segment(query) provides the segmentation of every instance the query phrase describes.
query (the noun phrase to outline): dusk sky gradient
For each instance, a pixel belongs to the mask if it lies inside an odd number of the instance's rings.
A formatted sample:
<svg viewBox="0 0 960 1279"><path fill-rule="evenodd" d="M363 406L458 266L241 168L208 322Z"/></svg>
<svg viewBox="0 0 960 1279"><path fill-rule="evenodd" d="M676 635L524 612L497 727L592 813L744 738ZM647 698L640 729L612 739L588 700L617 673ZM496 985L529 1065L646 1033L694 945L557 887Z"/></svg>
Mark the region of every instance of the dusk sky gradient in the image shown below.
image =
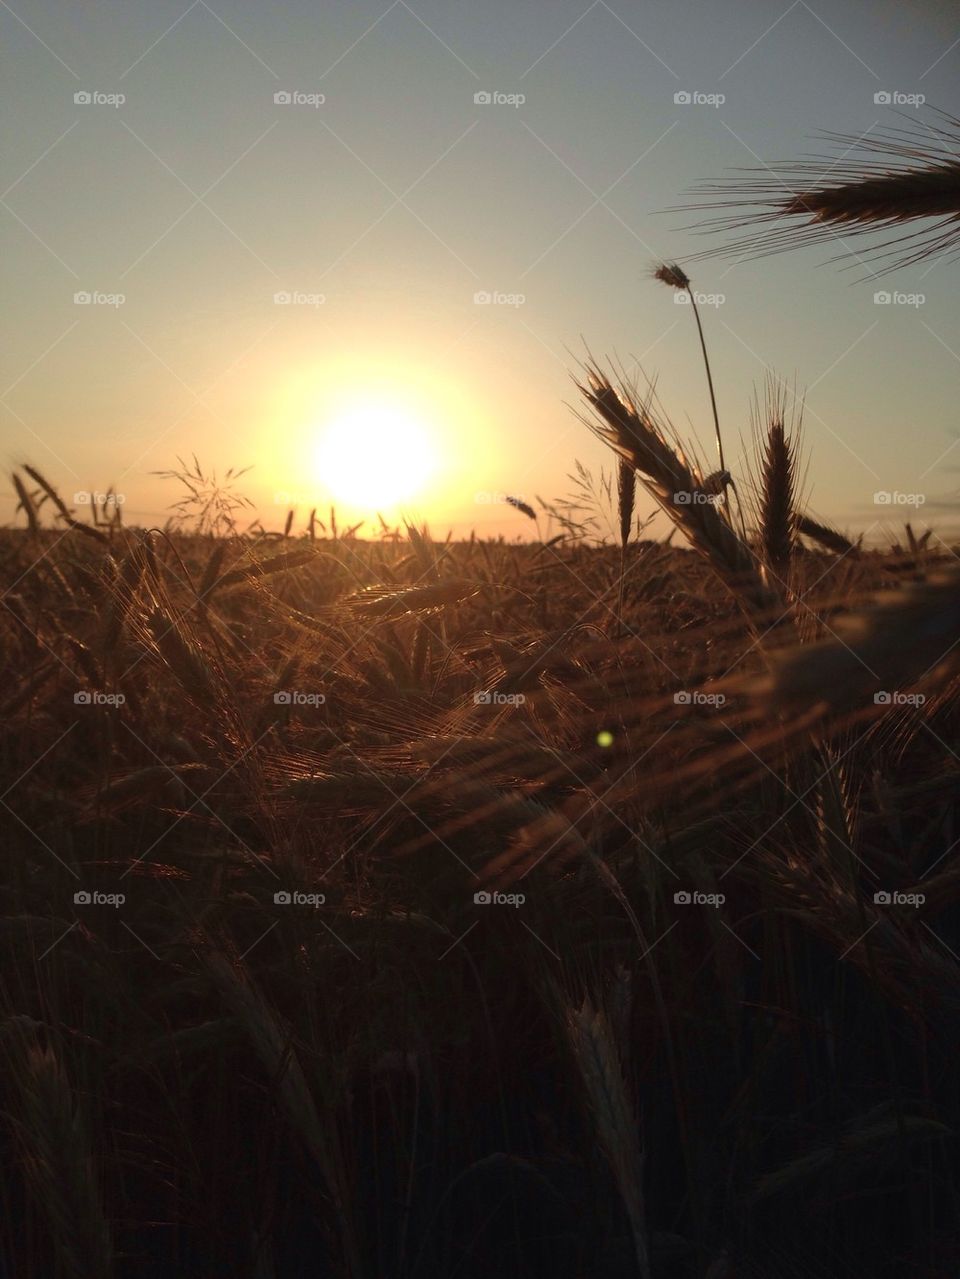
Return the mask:
<svg viewBox="0 0 960 1279"><path fill-rule="evenodd" d="M6 469L30 461L65 493L117 485L130 522L158 522L179 492L153 474L192 452L208 467L253 466L243 484L267 527L282 527L284 495L304 510L331 502L315 460L318 434L337 406L355 396L394 399L422 418L438 445L437 474L408 509L438 533L530 535L524 516L477 494L562 495L575 458L597 471L612 458L575 417L571 377L587 350L653 376L674 425L714 464L712 423L693 317L649 271L707 246L665 209L736 168L824 153L823 130L857 134L899 124L894 108L874 103L877 91L924 95L929 106L959 115L960 16L952 4L716 2L556 1L552 3L251 3L241 0L81 3L1 2L3 327L0 366ZM958 485L956 266L933 260L860 284L865 271L829 265L827 244L757 261L711 260L689 266L695 289L726 299L703 309L730 469L743 477L751 398L770 367L807 394L803 436L810 506L820 517L880 539L908 519L949 528ZM922 510L876 507L876 490L924 494ZM925 296L922 306L874 304L875 289ZM123 306L74 304L81 291L125 295ZM325 95L322 106L274 103L279 91ZM126 95L122 106L74 103L76 92ZM721 106L675 103L679 91L725 95ZM474 103L476 92L526 96L522 106ZM477 292L524 296L521 305L475 303ZM282 291L324 297L319 305L274 303ZM921 125L929 110L903 109Z"/></svg>

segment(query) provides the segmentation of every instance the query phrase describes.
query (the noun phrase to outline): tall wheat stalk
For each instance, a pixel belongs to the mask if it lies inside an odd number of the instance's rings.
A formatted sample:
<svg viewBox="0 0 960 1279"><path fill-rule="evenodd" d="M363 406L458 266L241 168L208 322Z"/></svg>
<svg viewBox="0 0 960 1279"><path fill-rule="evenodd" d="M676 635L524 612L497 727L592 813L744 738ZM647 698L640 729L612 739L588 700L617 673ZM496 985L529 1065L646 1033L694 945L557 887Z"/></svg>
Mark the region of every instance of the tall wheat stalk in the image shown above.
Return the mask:
<svg viewBox="0 0 960 1279"><path fill-rule="evenodd" d="M654 278L674 289L687 295L695 318L706 374L713 416L720 469L722 473L726 473L726 468L716 398L709 359L699 310L689 277L677 264L663 264L654 269Z"/></svg>
<svg viewBox="0 0 960 1279"><path fill-rule="evenodd" d="M703 327L695 295L689 277L676 263L659 265L654 271L654 278L687 295L695 318L706 374L715 430L719 464L719 471L716 476L717 492L724 493L729 486L736 498L738 514L742 537L746 540L747 534L736 486L726 467L715 391Z"/></svg>

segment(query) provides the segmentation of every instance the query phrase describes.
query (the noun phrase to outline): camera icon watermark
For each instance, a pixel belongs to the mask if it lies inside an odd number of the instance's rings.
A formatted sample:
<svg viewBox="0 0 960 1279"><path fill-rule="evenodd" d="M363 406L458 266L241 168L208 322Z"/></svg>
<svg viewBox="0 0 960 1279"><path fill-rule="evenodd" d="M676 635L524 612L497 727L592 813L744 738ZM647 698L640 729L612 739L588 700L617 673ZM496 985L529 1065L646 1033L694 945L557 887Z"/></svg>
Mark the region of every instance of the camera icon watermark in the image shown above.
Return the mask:
<svg viewBox="0 0 960 1279"><path fill-rule="evenodd" d="M518 693L506 693L495 691L484 690L474 693L473 700L475 705L488 705L517 707L523 705L526 701L525 695Z"/></svg>
<svg viewBox="0 0 960 1279"><path fill-rule="evenodd" d="M722 707L726 702L726 696L721 693L706 693L700 690L681 690L674 693L673 700L675 705L691 705L715 707Z"/></svg>
<svg viewBox="0 0 960 1279"><path fill-rule="evenodd" d="M120 293L81 290L73 293L73 301L75 305L92 306L108 306L116 309L125 304L127 295Z"/></svg>
<svg viewBox="0 0 960 1279"><path fill-rule="evenodd" d="M305 92L298 90L290 91L276 91L273 95L273 101L275 105L309 106L316 109L325 104L326 98L323 93L313 92Z"/></svg>
<svg viewBox="0 0 960 1279"><path fill-rule="evenodd" d="M722 93L705 93L698 91L678 91L673 94L673 101L675 105L685 105L708 106L718 108L726 102L726 96Z"/></svg>
<svg viewBox="0 0 960 1279"><path fill-rule="evenodd" d="M926 95L919 93L905 93L901 91L894 90L892 91L878 91L873 94L873 101L875 105L906 106L916 108L923 106L926 101Z"/></svg>
<svg viewBox="0 0 960 1279"><path fill-rule="evenodd" d="M874 893L873 900L875 905L903 905L916 908L924 904L926 900L925 894L919 893L905 893L897 890L891 891L880 890Z"/></svg>
<svg viewBox="0 0 960 1279"><path fill-rule="evenodd" d="M927 699L924 694L916 693L905 693L897 691L880 691L874 694L874 704L884 706L907 706L915 708L923 707Z"/></svg>
<svg viewBox="0 0 960 1279"><path fill-rule="evenodd" d="M472 895L474 903L480 905L505 905L518 908L525 903L527 897L523 894L513 893L507 893L496 891L479 890Z"/></svg>
<svg viewBox="0 0 960 1279"><path fill-rule="evenodd" d="M504 105L518 108L526 103L526 96L522 93L507 93L499 91L478 91L473 94L473 101L475 105Z"/></svg>
<svg viewBox="0 0 960 1279"><path fill-rule="evenodd" d="M677 890L674 894L673 899L675 904L682 905L692 904L709 906L717 909L726 902L725 894L719 893L710 894L697 891Z"/></svg>
<svg viewBox="0 0 960 1279"><path fill-rule="evenodd" d="M325 904L326 898L324 894L312 893L307 893L297 890L276 890L273 895L273 901L275 905L307 906L315 909Z"/></svg>
<svg viewBox="0 0 960 1279"><path fill-rule="evenodd" d="M73 95L73 101L75 105L101 105L110 106L117 109L127 101L124 93L110 93L99 91L76 91Z"/></svg>
<svg viewBox="0 0 960 1279"><path fill-rule="evenodd" d="M923 293L879 290L874 293L873 300L875 305L909 306L915 309L925 304L927 296Z"/></svg>
<svg viewBox="0 0 960 1279"><path fill-rule="evenodd" d="M290 706L319 706L326 703L326 695L318 692L292 691L283 690L273 693L273 701L275 705Z"/></svg>
<svg viewBox="0 0 960 1279"><path fill-rule="evenodd" d="M717 308L726 303L726 295L721 293L705 293L694 290L690 291L683 289L674 292L674 303L680 305L690 305L691 299L699 306L709 306Z"/></svg>
<svg viewBox="0 0 960 1279"><path fill-rule="evenodd" d="M673 494L673 505L691 505L695 506L704 505L724 505L726 498L724 492L714 493L698 489L693 491L679 490Z"/></svg>
<svg viewBox="0 0 960 1279"><path fill-rule="evenodd" d="M504 306L518 308L524 305L527 299L524 293L480 290L473 293L473 303L477 305Z"/></svg>
<svg viewBox="0 0 960 1279"><path fill-rule="evenodd" d="M116 909L123 905L127 899L124 893L104 893L97 890L76 890L73 895L73 904L78 905L107 905Z"/></svg>
<svg viewBox="0 0 960 1279"><path fill-rule="evenodd" d="M81 690L73 694L73 704L78 705L88 705L118 707L124 705L127 699L124 693L107 693L95 690Z"/></svg>
<svg viewBox="0 0 960 1279"><path fill-rule="evenodd" d="M511 504L508 499L508 495L502 491L479 491L474 494L474 501L476 504L489 505L502 505ZM521 494L511 494L515 501L526 501L526 498Z"/></svg>
<svg viewBox="0 0 960 1279"><path fill-rule="evenodd" d="M873 494L873 501L875 505L903 505L919 507L926 503L926 495L918 493L908 493L896 491L878 491Z"/></svg>
<svg viewBox="0 0 960 1279"><path fill-rule="evenodd" d="M76 491L72 496L73 504L78 505L87 505L101 507L118 507L124 505L126 498L125 494L111 492L91 491Z"/></svg>
<svg viewBox="0 0 960 1279"><path fill-rule="evenodd" d="M281 290L273 294L273 305L294 306L309 306L317 308L325 304L326 300L326 295L322 293L301 291L293 291Z"/></svg>

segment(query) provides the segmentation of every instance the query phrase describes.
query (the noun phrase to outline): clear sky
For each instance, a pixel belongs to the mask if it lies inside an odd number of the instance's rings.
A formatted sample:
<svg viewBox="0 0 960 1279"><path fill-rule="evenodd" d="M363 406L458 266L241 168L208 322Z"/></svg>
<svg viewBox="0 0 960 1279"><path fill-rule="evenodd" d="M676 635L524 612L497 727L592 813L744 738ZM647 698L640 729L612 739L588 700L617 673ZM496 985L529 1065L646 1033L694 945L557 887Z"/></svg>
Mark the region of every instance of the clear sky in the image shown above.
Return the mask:
<svg viewBox="0 0 960 1279"><path fill-rule="evenodd" d="M287 500L364 515L398 495L436 531L529 534L524 517L487 498L563 494L575 457L596 470L610 456L573 416L571 375L586 350L645 368L676 425L713 461L709 407L691 313L649 277L650 266L703 248L680 215L663 215L696 184L763 161L800 160L824 129L857 134L898 122L875 93L923 94L929 104L959 115L960 15L954 4L785 0L612 0L414 0L339 2L13 0L0 5L2 145L0 381L5 468L31 461L67 494L117 486L131 521L156 520L178 493L153 474L193 451L206 467L253 466L244 484L268 527L281 526ZM749 403L768 366L806 390L805 437L811 507L821 516L875 536L911 517L949 527L959 465L957 267L927 262L869 284L827 262L827 246L741 264L716 259L690 267L695 288L725 300L703 309L730 462L749 433ZM922 510L876 506L877 490L925 495ZM875 305L875 289L924 296L922 305ZM357 440L369 454L369 489L357 482ZM724 96L721 104L674 101L681 93Z"/></svg>

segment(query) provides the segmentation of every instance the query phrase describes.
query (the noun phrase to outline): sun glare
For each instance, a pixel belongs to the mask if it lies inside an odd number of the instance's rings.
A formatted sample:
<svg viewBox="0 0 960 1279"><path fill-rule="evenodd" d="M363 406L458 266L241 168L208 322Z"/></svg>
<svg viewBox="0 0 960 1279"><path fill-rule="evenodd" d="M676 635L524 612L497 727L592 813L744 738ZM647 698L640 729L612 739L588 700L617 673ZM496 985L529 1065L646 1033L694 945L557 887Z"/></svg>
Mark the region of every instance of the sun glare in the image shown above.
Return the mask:
<svg viewBox="0 0 960 1279"><path fill-rule="evenodd" d="M315 469L318 480L328 489L335 500L360 508L389 509L420 494L436 469L436 452L425 424L410 408L392 400L368 398L335 410L321 428L315 455Z"/></svg>

